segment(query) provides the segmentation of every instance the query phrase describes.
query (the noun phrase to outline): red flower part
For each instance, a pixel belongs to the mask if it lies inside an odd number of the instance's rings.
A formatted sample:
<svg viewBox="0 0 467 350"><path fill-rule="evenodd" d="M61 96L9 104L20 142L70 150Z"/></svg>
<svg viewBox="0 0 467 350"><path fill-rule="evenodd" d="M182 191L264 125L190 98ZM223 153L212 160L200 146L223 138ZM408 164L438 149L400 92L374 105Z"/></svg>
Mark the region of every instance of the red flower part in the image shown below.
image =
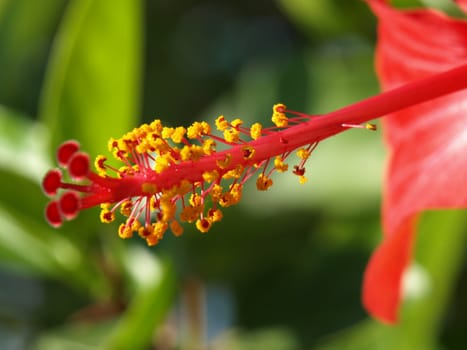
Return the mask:
<svg viewBox="0 0 467 350"><path fill-rule="evenodd" d="M467 158L464 153L467 148L467 91L457 93L391 114L383 122L390 155L382 209L384 240L371 258L365 274L363 290L363 304L373 316L385 322L392 323L397 322L397 314L402 295L401 281L403 274L410 262L414 240L416 215L425 209L454 208L467 208L467 175ZM384 90L388 90L463 64L467 63L467 22L450 18L439 12L431 10L400 11L392 8L381 0L368 0L369 4L379 20L377 58L377 70ZM465 78L460 75L453 75L452 79L460 81ZM465 7L466 1L457 1Z"/></svg>
<svg viewBox="0 0 467 350"><path fill-rule="evenodd" d="M174 128L164 127L159 120L140 126L118 139L111 139L108 145L114 157L123 164L118 169L108 164L105 156L98 156L94 164L96 171L89 170L89 157L84 153L75 150L66 163L72 182L64 182L57 177L58 170L49 171L44 178L43 186L47 195L56 192L56 186L67 191L49 204L45 216L52 225L59 226L63 220L68 220L74 217L78 211L99 205L101 209L100 220L105 223L113 222L118 210L127 219L120 226L118 232L121 238L131 237L135 232L150 245L158 243L168 228L178 237L183 231L180 222L195 223L196 228L203 233L208 231L214 223L222 219L222 208L236 204L241 200L244 183L253 176L257 177L256 183L258 190L267 190L273 183L271 176L274 171L285 172L289 167L287 163L290 154L296 151L299 161L293 167L293 173L298 176L301 183L305 182L305 162L321 140L378 117L467 87L467 65L389 91L325 115L313 116L290 110L281 104L274 106L272 120L275 126L265 129L258 122L247 128L239 118L229 122L221 115L216 121L217 134L207 122L195 122L189 128L180 127ZM216 152L216 143L224 143L228 148ZM58 148L59 153L70 146L68 142Z"/></svg>
<svg viewBox="0 0 467 350"><path fill-rule="evenodd" d="M42 183L42 187L45 193L49 196L55 196L62 183L62 174L60 170L56 169L52 169L45 175L43 180Z"/></svg>
<svg viewBox="0 0 467 350"><path fill-rule="evenodd" d="M80 198L77 192L69 191L64 193L59 200L58 205L59 210L62 215L68 220L75 218L78 214L80 207Z"/></svg>
<svg viewBox="0 0 467 350"><path fill-rule="evenodd" d="M467 0L455 0L455 1L460 8L465 12L467 12Z"/></svg>
<svg viewBox="0 0 467 350"><path fill-rule="evenodd" d="M63 222L61 213L59 207L58 201L50 201L46 207L45 212L45 216L50 225L57 228L61 226Z"/></svg>
<svg viewBox="0 0 467 350"><path fill-rule="evenodd" d="M85 153L81 152L75 152L70 158L67 163L67 167L70 175L74 180L82 180L87 176L90 169L90 160L89 156Z"/></svg>
<svg viewBox="0 0 467 350"><path fill-rule="evenodd" d="M57 160L59 165L63 167L66 167L70 159L79 149L79 144L78 142L73 140L69 140L61 145L57 151Z"/></svg>

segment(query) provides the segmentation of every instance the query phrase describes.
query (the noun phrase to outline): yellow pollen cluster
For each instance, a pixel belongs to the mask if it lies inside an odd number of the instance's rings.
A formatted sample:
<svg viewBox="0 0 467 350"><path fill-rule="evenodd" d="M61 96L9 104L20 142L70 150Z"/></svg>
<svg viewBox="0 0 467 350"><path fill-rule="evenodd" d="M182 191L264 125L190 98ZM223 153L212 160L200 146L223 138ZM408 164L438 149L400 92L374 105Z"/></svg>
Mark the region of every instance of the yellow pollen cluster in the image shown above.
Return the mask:
<svg viewBox="0 0 467 350"><path fill-rule="evenodd" d="M94 165L99 175L104 176L105 176L106 172L106 168L104 163L106 162L107 158L102 155L98 155L95 160Z"/></svg>
<svg viewBox="0 0 467 350"><path fill-rule="evenodd" d="M115 218L115 214L111 211L107 209L102 209L100 214L100 218L101 222L105 223L109 223L113 222Z"/></svg>
<svg viewBox="0 0 467 350"><path fill-rule="evenodd" d="M240 132L236 129L232 127L225 130L224 131L224 138L226 142L231 143L236 143L239 141L240 137Z"/></svg>
<svg viewBox="0 0 467 350"><path fill-rule="evenodd" d="M262 126L260 123L256 123L252 125L250 129L250 137L254 140L256 140L261 137L262 131Z"/></svg>
<svg viewBox="0 0 467 350"><path fill-rule="evenodd" d="M284 111L287 107L283 104L277 104L273 106L273 112L271 120L276 126L280 128L284 128L288 126L288 117L285 115Z"/></svg>
<svg viewBox="0 0 467 350"><path fill-rule="evenodd" d="M224 158L220 159L216 161L216 165L221 169L225 169L231 164L232 158L231 154L227 153L228 154L225 154Z"/></svg>
<svg viewBox="0 0 467 350"><path fill-rule="evenodd" d="M256 186L258 190L262 191L266 191L267 190L272 186L273 182L269 177L262 173L261 174L260 173L256 182Z"/></svg>
<svg viewBox="0 0 467 350"><path fill-rule="evenodd" d="M242 146L243 158L245 160L249 160L253 158L255 154L255 149L253 147L249 146L244 146L243 148Z"/></svg>
<svg viewBox="0 0 467 350"><path fill-rule="evenodd" d="M211 128L209 124L205 122L194 122L187 130L187 137L190 139L195 139L200 138L205 135L209 135L211 132Z"/></svg>
<svg viewBox="0 0 467 350"><path fill-rule="evenodd" d="M282 172L286 172L288 169L288 165L285 163L284 162L281 156L276 156L275 160L274 161L274 166L277 171Z"/></svg>
<svg viewBox="0 0 467 350"><path fill-rule="evenodd" d="M310 151L304 148L300 148L296 153L299 158L303 160L307 160L311 154Z"/></svg>
<svg viewBox="0 0 467 350"><path fill-rule="evenodd" d="M236 204L241 201L242 196L242 192L243 186L237 183L230 186L229 187L229 191L226 192L221 195L219 199L219 204L223 207L228 207Z"/></svg>
<svg viewBox="0 0 467 350"><path fill-rule="evenodd" d="M221 131L225 131L229 126L229 122L223 117L225 116L219 116L215 121L215 123L217 130Z"/></svg>

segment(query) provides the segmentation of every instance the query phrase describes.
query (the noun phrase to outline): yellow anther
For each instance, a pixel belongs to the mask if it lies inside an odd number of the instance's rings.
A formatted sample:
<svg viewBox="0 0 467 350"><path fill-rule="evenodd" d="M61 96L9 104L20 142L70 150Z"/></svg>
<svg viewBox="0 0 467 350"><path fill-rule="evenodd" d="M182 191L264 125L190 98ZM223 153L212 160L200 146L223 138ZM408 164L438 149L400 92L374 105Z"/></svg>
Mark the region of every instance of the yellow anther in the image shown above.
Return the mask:
<svg viewBox="0 0 467 350"><path fill-rule="evenodd" d="M171 138L171 137L175 131L175 129L170 127L163 127L162 132L161 134L162 138L167 139Z"/></svg>
<svg viewBox="0 0 467 350"><path fill-rule="evenodd" d="M154 231L154 235L158 237L160 239L162 239L164 234L168 228L169 226L167 222L161 221L159 221L154 224L153 223Z"/></svg>
<svg viewBox="0 0 467 350"><path fill-rule="evenodd" d="M229 192L222 194L220 198L219 199L218 203L223 207L228 207L232 205L233 203L233 201L232 196L230 192Z"/></svg>
<svg viewBox="0 0 467 350"><path fill-rule="evenodd" d="M256 186L258 190L262 191L266 191L267 190L272 186L273 182L269 177L262 173L261 174L260 173L256 182Z"/></svg>
<svg viewBox="0 0 467 350"><path fill-rule="evenodd" d="M181 159L184 161L190 160L195 161L200 159L204 154L203 147L196 145L186 145L181 149L180 153Z"/></svg>
<svg viewBox="0 0 467 350"><path fill-rule="evenodd" d="M199 214L199 210L191 206L185 206L182 210L180 214L180 220L184 222L188 222L190 223L194 221L195 221Z"/></svg>
<svg viewBox="0 0 467 350"><path fill-rule="evenodd" d="M299 158L303 160L307 160L311 154L310 151L304 148L300 148L296 153Z"/></svg>
<svg viewBox="0 0 467 350"><path fill-rule="evenodd" d="M234 128L229 128L225 130L224 129L223 137L224 135L224 140L229 143L236 143L238 142L240 138L240 134L238 130Z"/></svg>
<svg viewBox="0 0 467 350"><path fill-rule="evenodd" d="M149 183L143 183L141 186L141 191L145 194L153 194L157 193L157 188L155 184Z"/></svg>
<svg viewBox="0 0 467 350"><path fill-rule="evenodd" d="M146 153L151 151L151 146L147 140L143 139L135 148L136 152L141 154Z"/></svg>
<svg viewBox="0 0 467 350"><path fill-rule="evenodd" d="M283 104L274 104L273 109L272 122L278 127L287 127L288 125L288 119L284 112L286 108L287 107Z"/></svg>
<svg viewBox="0 0 467 350"><path fill-rule="evenodd" d="M223 189L219 184L215 184L210 192L210 196L211 196L213 202L218 202L222 195Z"/></svg>
<svg viewBox="0 0 467 350"><path fill-rule="evenodd" d="M273 115L271 119L274 124L278 127L282 127L281 128L289 126L288 125L288 120L287 116L283 113L273 113Z"/></svg>
<svg viewBox="0 0 467 350"><path fill-rule="evenodd" d="M107 209L102 209L100 213L100 219L102 223L109 223L113 222L115 218L115 214L111 211Z"/></svg>
<svg viewBox="0 0 467 350"><path fill-rule="evenodd" d="M300 176L299 177L299 183L301 184L305 184L308 180L304 175Z"/></svg>
<svg viewBox="0 0 467 350"><path fill-rule="evenodd" d="M237 128L244 123L243 122L241 119L238 118L236 119L231 122L231 126L234 128Z"/></svg>
<svg viewBox="0 0 467 350"><path fill-rule="evenodd" d="M282 157L278 156L277 155L274 161L274 166L276 170L280 172L284 172L288 170L288 166L285 162L284 164Z"/></svg>
<svg viewBox="0 0 467 350"><path fill-rule="evenodd" d="M224 179L236 179L240 178L244 171L244 167L240 164L238 164L235 168L228 171L221 177Z"/></svg>
<svg viewBox="0 0 467 350"><path fill-rule="evenodd" d="M210 124L206 123L208 122L202 121L201 124L202 129L202 133L203 135L207 135L211 133L211 128Z"/></svg>
<svg viewBox="0 0 467 350"><path fill-rule="evenodd" d="M118 148L118 140L117 140L114 138L110 138L107 145L108 145L108 149L110 152L117 148Z"/></svg>
<svg viewBox="0 0 467 350"><path fill-rule="evenodd" d="M190 139L194 139L199 138L210 133L211 130L209 124L205 122L194 122L187 130L187 137Z"/></svg>
<svg viewBox="0 0 467 350"><path fill-rule="evenodd" d="M130 216L133 208L133 202L130 200L126 200L121 204L120 209L121 214L125 216Z"/></svg>
<svg viewBox="0 0 467 350"><path fill-rule="evenodd" d="M187 131L186 130L184 127L176 127L174 131L171 136L172 141L176 143L181 143Z"/></svg>
<svg viewBox="0 0 467 350"><path fill-rule="evenodd" d="M356 128L365 129L373 131L377 130L377 126L374 124L369 123L363 124L357 124L345 123L341 126L348 128Z"/></svg>
<svg viewBox="0 0 467 350"><path fill-rule="evenodd" d="M154 246L158 244L161 238L154 234L153 234L146 237L146 242L148 246Z"/></svg>
<svg viewBox="0 0 467 350"><path fill-rule="evenodd" d="M122 151L123 152L127 153L127 152L131 151L132 145L135 144L136 141L133 135L129 133L120 139L118 139L118 144L117 149Z"/></svg>
<svg viewBox="0 0 467 350"><path fill-rule="evenodd" d="M214 171L209 171L205 172L202 174L203 178L206 182L210 183L217 180L219 178L219 174L217 170L212 170Z"/></svg>
<svg viewBox="0 0 467 350"><path fill-rule="evenodd" d="M166 154L163 154L156 158L155 162L154 169L157 173L161 173L162 172L168 168L171 162L170 161L170 155Z"/></svg>
<svg viewBox="0 0 467 350"><path fill-rule="evenodd" d="M220 159L216 161L217 166L221 169L223 169L227 168L230 164L232 160L232 155L229 153L225 154L225 155L223 159Z"/></svg>
<svg viewBox="0 0 467 350"><path fill-rule="evenodd" d="M163 126L160 120L158 119L157 119L152 122L151 122L149 126L150 126L151 131L157 135L160 136L162 132Z"/></svg>
<svg viewBox="0 0 467 350"><path fill-rule="evenodd" d="M194 139L198 138L202 136L202 127L200 122L195 122L190 126L188 127L187 132L187 137L190 139Z"/></svg>
<svg viewBox="0 0 467 350"><path fill-rule="evenodd" d="M163 201L161 201L160 206L162 216L161 220L168 222L168 221L172 220L175 216L177 208L175 203Z"/></svg>
<svg viewBox="0 0 467 350"><path fill-rule="evenodd" d="M189 202L194 208L198 208L202 206L203 206L203 197L198 194L195 193L190 196Z"/></svg>
<svg viewBox="0 0 467 350"><path fill-rule="evenodd" d="M273 105L273 113L284 113L286 109L287 108L285 104L280 103Z"/></svg>
<svg viewBox="0 0 467 350"><path fill-rule="evenodd" d="M183 233L183 228L178 221L174 220L170 223L170 229L172 232L174 236L178 237L182 235Z"/></svg>
<svg viewBox="0 0 467 350"><path fill-rule="evenodd" d="M105 163L107 159L106 157L102 155L98 155L95 159L94 165L99 175L103 176L106 175L106 170Z"/></svg>
<svg viewBox="0 0 467 350"><path fill-rule="evenodd" d="M150 224L150 225L141 226L137 231L140 237L145 238L149 237L150 235L154 234L154 226Z"/></svg>
<svg viewBox="0 0 467 350"><path fill-rule="evenodd" d="M229 124L227 120L221 114L215 121L216 128L220 131L225 131L229 126Z"/></svg>
<svg viewBox="0 0 467 350"><path fill-rule="evenodd" d="M253 158L255 154L255 149L253 147L249 146L244 146L243 148L242 146L243 158L245 160L249 160Z"/></svg>
<svg viewBox="0 0 467 350"><path fill-rule="evenodd" d="M253 140L255 140L261 137L262 130L262 126L260 123L256 123L252 125L250 129L250 135Z"/></svg>
<svg viewBox="0 0 467 350"><path fill-rule="evenodd" d="M205 155L210 155L215 152L216 148L216 142L212 139L209 138L205 140L204 141L202 145L203 151Z"/></svg>
<svg viewBox="0 0 467 350"><path fill-rule="evenodd" d="M159 206L158 199L157 201L156 196L151 196L149 200L149 206L150 210L153 210L151 211L158 209L158 204Z"/></svg>
<svg viewBox="0 0 467 350"><path fill-rule="evenodd" d="M124 239L131 238L133 235L133 231L131 225L125 224L127 223L123 223L119 226L118 233L120 238Z"/></svg>
<svg viewBox="0 0 467 350"><path fill-rule="evenodd" d="M240 184L231 184L228 192L222 194L218 201L219 204L223 207L228 207L236 204L241 200L242 196L242 185Z"/></svg>
<svg viewBox="0 0 467 350"><path fill-rule="evenodd" d="M242 195L242 190L243 186L240 184L237 183L235 184L230 185L229 191L230 197L230 205L232 205L236 204L241 201Z"/></svg>
<svg viewBox="0 0 467 350"><path fill-rule="evenodd" d="M223 217L222 211L218 209L210 209L208 212L208 217L212 220L213 224L215 222L221 221Z"/></svg>
<svg viewBox="0 0 467 350"><path fill-rule="evenodd" d="M160 155L170 151L172 149L171 148L165 140L157 136L158 137L151 137L148 141L149 146L158 154Z"/></svg>
<svg viewBox="0 0 467 350"><path fill-rule="evenodd" d="M202 219L198 219L196 222L196 227L200 232L204 233L208 232L212 225L212 221L208 218L204 218Z"/></svg>

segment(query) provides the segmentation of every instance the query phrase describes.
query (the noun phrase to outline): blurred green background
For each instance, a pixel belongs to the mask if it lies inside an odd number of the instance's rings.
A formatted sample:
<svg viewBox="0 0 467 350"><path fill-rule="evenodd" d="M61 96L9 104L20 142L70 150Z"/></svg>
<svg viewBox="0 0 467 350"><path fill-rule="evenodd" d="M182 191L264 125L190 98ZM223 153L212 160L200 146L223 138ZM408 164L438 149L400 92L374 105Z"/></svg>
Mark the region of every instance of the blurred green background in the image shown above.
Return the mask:
<svg viewBox="0 0 467 350"><path fill-rule="evenodd" d="M467 341L467 268L463 257L466 240L466 215L460 211L428 213L422 217L415 264L408 275L408 290L400 326L386 327L369 319L360 305L361 280L367 260L381 237L379 210L385 153L380 134L353 130L322 143L307 164L309 183L301 186L292 174L275 174L275 185L265 194L250 188L239 205L224 212L225 219L204 236L191 227L180 239L169 235L155 248L146 248L138 238L124 242L118 238L115 225L100 224L97 209L82 213L78 219L54 231L43 220L43 209L47 201L39 187L40 179L53 162L55 147L67 138L77 139L92 156L105 152L108 137L118 137L141 122L159 118L167 125L188 125L195 120L213 120L220 114L268 124L273 103L285 102L291 109L322 114L378 92L373 66L376 22L363 1L315 0L249 1L89 0L0 0L0 349L272 349L463 349ZM398 5L409 6L418 2L398 0Z"/></svg>

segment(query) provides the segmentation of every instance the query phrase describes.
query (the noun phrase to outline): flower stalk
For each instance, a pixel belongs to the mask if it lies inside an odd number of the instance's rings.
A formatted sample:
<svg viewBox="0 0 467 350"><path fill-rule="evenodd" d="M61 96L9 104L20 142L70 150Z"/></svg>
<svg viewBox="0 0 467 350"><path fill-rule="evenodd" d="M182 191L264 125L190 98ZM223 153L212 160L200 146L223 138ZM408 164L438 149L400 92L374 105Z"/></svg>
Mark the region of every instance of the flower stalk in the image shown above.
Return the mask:
<svg viewBox="0 0 467 350"><path fill-rule="evenodd" d="M273 127L264 129L258 122L247 129L239 118L229 123L223 116L216 119L217 135L206 122L196 122L187 128L180 127L174 128L164 127L159 119L135 129L119 139L111 139L108 146L114 157L124 165L118 169L110 166L104 156L98 156L95 161L95 171L91 170L90 157L79 149L77 141L67 141L58 148L57 159L62 169L52 169L45 176L42 184L45 193L53 198L46 208L46 217L51 225L58 227L66 220L72 220L81 210L96 206L101 206L100 220L105 223L113 222L118 209L127 220L119 227L120 238L129 238L136 232L150 245L157 244L169 228L177 237L184 231L181 222L194 223L200 232L207 232L214 223L222 219L222 208L237 204L241 198L244 183L256 173L257 190L267 190L273 183L271 175L274 171L283 172L288 170L287 158L296 151L300 161L293 168L293 174L297 175L301 183L306 182L305 163L320 141L353 127L362 127L373 131L374 125L364 123L388 114L457 91L467 88L467 64L456 68L388 91L324 115L310 115L287 109L285 105L279 104L273 107ZM227 144L227 150L216 151L217 143ZM65 181L64 172L68 174L69 181Z"/></svg>

